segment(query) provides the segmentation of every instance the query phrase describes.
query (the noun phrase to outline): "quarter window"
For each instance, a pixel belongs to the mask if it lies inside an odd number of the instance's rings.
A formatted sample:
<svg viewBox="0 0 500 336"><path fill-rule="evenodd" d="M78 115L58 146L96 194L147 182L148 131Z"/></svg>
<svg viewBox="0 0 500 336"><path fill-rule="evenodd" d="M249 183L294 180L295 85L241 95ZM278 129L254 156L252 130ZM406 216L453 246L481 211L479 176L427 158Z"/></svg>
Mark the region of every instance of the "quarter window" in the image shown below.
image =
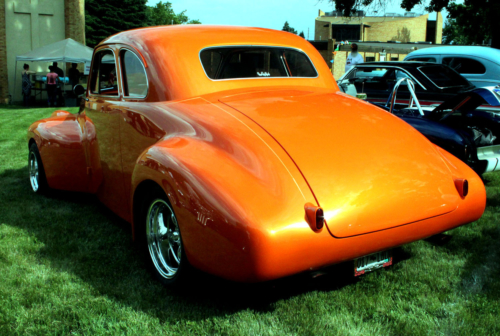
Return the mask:
<svg viewBox="0 0 500 336"><path fill-rule="evenodd" d="M118 96L118 88L116 72L116 66L114 54L111 50L107 49L96 52L94 59L91 80L91 93L96 94Z"/></svg>
<svg viewBox="0 0 500 336"><path fill-rule="evenodd" d="M485 74L486 70L483 64L478 61L472 59L460 57L447 57L442 59L444 64L449 66L458 72L462 74Z"/></svg>
<svg viewBox="0 0 500 336"><path fill-rule="evenodd" d="M427 62L436 63L436 59L433 57L420 57L418 58L413 58L408 60L410 61L423 62Z"/></svg>
<svg viewBox="0 0 500 336"><path fill-rule="evenodd" d="M141 61L133 52L126 50L122 50L121 55L121 60L123 76L123 83L124 95L128 97L143 98L147 96L148 88L148 84L145 69Z"/></svg>

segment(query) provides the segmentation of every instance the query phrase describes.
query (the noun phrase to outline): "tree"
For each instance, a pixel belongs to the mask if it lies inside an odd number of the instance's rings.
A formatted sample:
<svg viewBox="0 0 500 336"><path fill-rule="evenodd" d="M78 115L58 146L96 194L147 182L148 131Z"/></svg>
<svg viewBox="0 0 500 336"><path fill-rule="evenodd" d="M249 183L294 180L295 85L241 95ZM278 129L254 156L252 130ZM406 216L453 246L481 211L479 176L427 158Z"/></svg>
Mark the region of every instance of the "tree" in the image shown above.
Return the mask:
<svg viewBox="0 0 500 336"><path fill-rule="evenodd" d="M146 4L147 0L85 0L85 7L86 33L86 44L92 48L107 37L122 31L136 28L143 27L146 20Z"/></svg>
<svg viewBox="0 0 500 336"><path fill-rule="evenodd" d="M202 23L198 20L190 20L185 13L187 12L185 10L177 14L174 11L170 2L163 3L162 0L154 6L147 6L147 25L150 26L164 25L179 24L198 24Z"/></svg>
<svg viewBox="0 0 500 336"><path fill-rule="evenodd" d="M294 28L289 25L288 21L286 21L282 29L282 31L290 32L291 33L296 34L298 33Z"/></svg>
<svg viewBox="0 0 500 336"><path fill-rule="evenodd" d="M463 0L463 8L455 3L455 0L395 0L401 3L401 8L411 10L415 5L426 4L425 9L429 12L438 12L446 8L449 13L447 18L456 20L455 22L463 27L455 27L454 29L470 37L477 33L478 27L478 21L482 21L488 34L492 41L492 47L500 49L500 20L496 17L500 11L500 1L496 0ZM342 12L343 16L350 16L353 11L360 8L384 8L391 1L379 0L327 0L335 4L336 10Z"/></svg>
<svg viewBox="0 0 500 336"><path fill-rule="evenodd" d="M305 36L303 31L300 31L302 32L298 35L301 37L305 39Z"/></svg>
<svg viewBox="0 0 500 336"><path fill-rule="evenodd" d="M488 42L491 37L491 25L489 21L485 19L488 15L489 8L482 8L476 9L475 6L468 6L460 4L450 4L447 8L449 13L448 17L450 18L443 29L443 44L484 44Z"/></svg>

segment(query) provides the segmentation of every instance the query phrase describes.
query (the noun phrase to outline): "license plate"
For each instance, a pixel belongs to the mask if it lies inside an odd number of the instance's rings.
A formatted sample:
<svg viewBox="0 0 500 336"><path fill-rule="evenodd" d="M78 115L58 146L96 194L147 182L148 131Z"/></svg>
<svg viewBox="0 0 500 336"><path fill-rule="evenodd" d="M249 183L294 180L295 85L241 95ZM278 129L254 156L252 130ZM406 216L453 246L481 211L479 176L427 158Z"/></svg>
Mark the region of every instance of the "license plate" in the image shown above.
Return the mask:
<svg viewBox="0 0 500 336"><path fill-rule="evenodd" d="M354 275L359 276L371 271L375 270L379 268L386 267L392 265L393 260L392 258L392 254L390 250L386 251L379 252L359 258L354 260Z"/></svg>

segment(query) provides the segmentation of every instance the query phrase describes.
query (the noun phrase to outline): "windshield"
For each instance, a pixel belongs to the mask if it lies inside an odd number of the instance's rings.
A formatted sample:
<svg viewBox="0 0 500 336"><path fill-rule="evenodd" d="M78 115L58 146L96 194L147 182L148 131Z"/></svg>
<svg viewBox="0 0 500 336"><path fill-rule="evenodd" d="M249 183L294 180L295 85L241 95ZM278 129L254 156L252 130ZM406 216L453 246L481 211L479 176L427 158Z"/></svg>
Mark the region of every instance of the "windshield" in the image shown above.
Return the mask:
<svg viewBox="0 0 500 336"><path fill-rule="evenodd" d="M435 65L430 66L424 66L417 68L423 74L432 82L439 88L461 87L467 87L471 86L471 83L457 72L447 66Z"/></svg>
<svg viewBox="0 0 500 336"><path fill-rule="evenodd" d="M227 79L248 78L271 77L317 77L317 72L306 54L298 50L288 48L270 47L218 47L201 50L200 56L203 67L208 77L212 79Z"/></svg>

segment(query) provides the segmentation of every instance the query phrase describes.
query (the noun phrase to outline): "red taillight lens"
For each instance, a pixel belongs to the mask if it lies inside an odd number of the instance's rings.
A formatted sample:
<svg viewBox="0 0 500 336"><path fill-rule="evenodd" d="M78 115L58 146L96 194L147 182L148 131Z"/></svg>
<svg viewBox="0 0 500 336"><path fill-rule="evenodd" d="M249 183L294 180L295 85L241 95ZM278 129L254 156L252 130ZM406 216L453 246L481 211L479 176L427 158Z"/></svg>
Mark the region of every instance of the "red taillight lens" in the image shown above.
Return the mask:
<svg viewBox="0 0 500 336"><path fill-rule="evenodd" d="M468 181L466 179L456 178L454 180L455 186L459 194L462 198L465 198L467 196L469 187L468 185Z"/></svg>
<svg viewBox="0 0 500 336"><path fill-rule="evenodd" d="M318 208L316 212L316 226L317 230L321 230L323 228L324 222L324 213L322 208Z"/></svg>
<svg viewBox="0 0 500 336"><path fill-rule="evenodd" d="M319 231L323 228L324 224L324 214L323 209L310 203L306 203L305 206L305 213L306 211L305 218L306 220L313 231Z"/></svg>

